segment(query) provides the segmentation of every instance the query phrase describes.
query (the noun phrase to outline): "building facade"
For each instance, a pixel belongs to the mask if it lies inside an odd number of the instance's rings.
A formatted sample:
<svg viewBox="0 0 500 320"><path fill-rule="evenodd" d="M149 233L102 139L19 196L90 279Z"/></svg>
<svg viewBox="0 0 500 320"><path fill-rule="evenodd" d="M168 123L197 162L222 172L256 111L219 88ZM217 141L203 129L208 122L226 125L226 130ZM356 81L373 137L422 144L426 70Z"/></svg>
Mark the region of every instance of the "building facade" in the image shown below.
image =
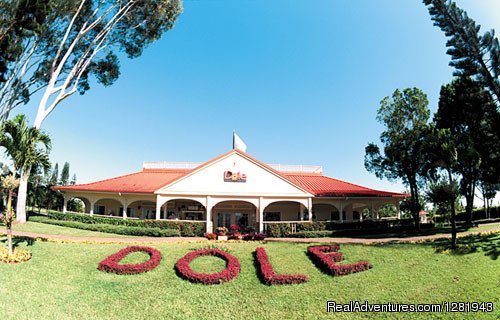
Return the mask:
<svg viewBox="0 0 500 320"><path fill-rule="evenodd" d="M144 163L142 171L109 179L86 184L53 187L64 193L64 211L66 212L67 202L74 198L82 199L87 214L110 216L127 219L163 219L197 221L206 225L207 232L212 232L216 227L236 224L244 227L251 226L263 233L269 224L286 222L291 224L293 229L297 223L312 221L327 221L337 223L360 221L364 219L379 219L379 208L389 205L394 207L394 219L400 219L399 204L407 195L400 193L376 190L325 176L320 166L306 166L268 165L237 149L234 149L205 163Z"/></svg>

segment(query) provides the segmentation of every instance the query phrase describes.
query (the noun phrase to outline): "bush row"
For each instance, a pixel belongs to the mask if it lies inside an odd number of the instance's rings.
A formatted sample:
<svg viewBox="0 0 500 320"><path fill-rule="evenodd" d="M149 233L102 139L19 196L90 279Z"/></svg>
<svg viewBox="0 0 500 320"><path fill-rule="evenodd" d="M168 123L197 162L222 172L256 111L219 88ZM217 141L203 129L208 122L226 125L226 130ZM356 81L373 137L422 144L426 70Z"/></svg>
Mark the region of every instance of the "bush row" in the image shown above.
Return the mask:
<svg viewBox="0 0 500 320"><path fill-rule="evenodd" d="M311 222L297 223L297 232L293 233L290 224L286 223L276 223L267 225L267 235L270 237L296 237L300 238L321 237L341 236L348 235L381 234L386 233L408 231L415 230L411 220L398 220L401 222L393 221L370 221L342 223L322 222ZM420 224L422 230L435 228L433 223Z"/></svg>
<svg viewBox="0 0 500 320"><path fill-rule="evenodd" d="M96 231L106 233L111 233L125 235L139 236L162 237L173 237L180 236L179 230L168 229L164 229L148 227L148 228L143 227L123 226L118 225L98 224L89 224L75 221L71 221L55 220L43 217L33 217L29 220L43 223L61 226L91 231Z"/></svg>
<svg viewBox="0 0 500 320"><path fill-rule="evenodd" d="M99 270L111 273L122 274L136 274L146 272L151 270L155 268L160 264L162 257L160 252L154 248L141 246L129 246L111 255L99 263L98 270ZM149 255L150 259L142 263L132 264L120 264L119 262L132 252L143 252Z"/></svg>
<svg viewBox="0 0 500 320"><path fill-rule="evenodd" d="M365 261L349 264L340 265L336 263L342 261L342 253L338 252L339 246L332 245L334 246L315 246L309 247L307 251L313 262L321 269L326 273L330 274L334 276L340 276L358 272L365 271L371 268L370 263Z"/></svg>
<svg viewBox="0 0 500 320"><path fill-rule="evenodd" d="M50 219L64 221L73 221L88 224L101 224L132 227L165 229L170 230L177 230L181 236L203 236L205 229L205 222L199 222L171 221L167 220L144 220L112 218L110 217L93 216L86 214L63 213L55 211L51 211L47 214Z"/></svg>
<svg viewBox="0 0 500 320"><path fill-rule="evenodd" d="M208 285L221 283L230 281L237 277L240 271L240 262L236 257L226 252L219 249L202 249L190 252L176 262L175 269L180 276L185 279L194 283L200 283ZM191 269L190 264L192 261L201 256L214 256L222 259L226 261L226 267L223 271L209 274L196 272Z"/></svg>
<svg viewBox="0 0 500 320"><path fill-rule="evenodd" d="M303 283L308 281L308 277L305 275L284 275L276 274L269 260L266 250L262 247L257 247L255 253L256 263L258 267L258 271L260 275L263 282L268 285L281 285L296 284Z"/></svg>

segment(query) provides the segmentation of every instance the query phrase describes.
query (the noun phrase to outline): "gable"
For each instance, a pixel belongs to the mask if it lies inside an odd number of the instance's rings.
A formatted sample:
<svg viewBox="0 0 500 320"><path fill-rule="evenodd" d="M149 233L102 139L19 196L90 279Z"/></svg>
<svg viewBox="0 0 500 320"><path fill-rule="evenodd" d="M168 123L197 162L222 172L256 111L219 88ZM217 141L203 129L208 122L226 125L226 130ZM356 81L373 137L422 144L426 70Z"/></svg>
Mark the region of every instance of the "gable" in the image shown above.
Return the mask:
<svg viewBox="0 0 500 320"><path fill-rule="evenodd" d="M182 178L156 191L159 194L187 194L234 195L257 196L262 194L280 196L312 196L311 194L290 182L290 181L250 158L246 157L235 151L208 164L203 166ZM232 177L229 173L233 173Z"/></svg>

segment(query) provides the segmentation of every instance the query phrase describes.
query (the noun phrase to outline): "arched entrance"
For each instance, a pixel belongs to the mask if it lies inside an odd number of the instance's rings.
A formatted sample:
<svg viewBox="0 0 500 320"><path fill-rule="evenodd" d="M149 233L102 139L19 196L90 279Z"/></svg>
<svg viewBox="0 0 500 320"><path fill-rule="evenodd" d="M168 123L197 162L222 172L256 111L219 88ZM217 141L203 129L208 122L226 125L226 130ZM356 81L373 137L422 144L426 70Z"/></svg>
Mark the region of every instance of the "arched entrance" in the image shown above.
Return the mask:
<svg viewBox="0 0 500 320"><path fill-rule="evenodd" d="M199 202L195 200L187 199L171 199L161 206L161 212L160 217L161 219L176 220L185 220L202 221L206 220L206 210L204 205Z"/></svg>
<svg viewBox="0 0 500 320"><path fill-rule="evenodd" d="M245 201L240 201L232 200L230 201L226 201L220 202L215 205L212 210L213 218L213 222L214 228L221 227L225 227L229 229L231 225L236 224L242 229L247 229L250 227L255 229L258 228L256 217L257 208L252 203Z"/></svg>

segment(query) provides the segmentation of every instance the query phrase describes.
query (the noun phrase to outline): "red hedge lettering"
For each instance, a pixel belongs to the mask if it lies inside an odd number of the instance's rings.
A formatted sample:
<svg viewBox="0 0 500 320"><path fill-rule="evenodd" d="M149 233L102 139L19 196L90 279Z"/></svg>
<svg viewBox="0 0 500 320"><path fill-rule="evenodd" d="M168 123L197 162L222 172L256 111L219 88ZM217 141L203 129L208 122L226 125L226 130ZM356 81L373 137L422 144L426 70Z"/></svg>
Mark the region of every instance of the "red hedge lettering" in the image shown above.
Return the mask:
<svg viewBox="0 0 500 320"><path fill-rule="evenodd" d="M149 247L137 246L129 246L111 255L99 263L98 270L112 273L121 274L136 274L146 272L151 270L157 267L160 263L162 258L161 253L157 250L153 248ZM149 260L142 263L134 264L119 264L120 261L125 258L128 254L134 252L142 252L146 253L150 256Z"/></svg>
<svg viewBox="0 0 500 320"><path fill-rule="evenodd" d="M271 285L281 285L296 284L303 283L308 281L308 277L304 275L284 275L276 274L269 260L266 250L262 247L257 247L255 253L258 269L260 273L262 279L266 284Z"/></svg>
<svg viewBox="0 0 500 320"><path fill-rule="evenodd" d="M307 249L308 253L311 258L316 265L325 272L334 276L338 276L345 275L358 272L365 271L371 268L370 263L365 261L349 264L340 265L336 263L342 261L342 253L338 252L339 246L331 245L333 246L312 246Z"/></svg>
<svg viewBox="0 0 500 320"><path fill-rule="evenodd" d="M202 249L187 253L185 256L178 260L175 266L176 271L182 278L195 283L200 283L209 285L212 284L218 284L230 281L237 277L240 271L240 264L238 259L232 255L224 251L217 249ZM222 272L207 274L209 273L197 273L191 269L190 264L192 261L201 256L213 256L218 257L226 261L226 267Z"/></svg>

